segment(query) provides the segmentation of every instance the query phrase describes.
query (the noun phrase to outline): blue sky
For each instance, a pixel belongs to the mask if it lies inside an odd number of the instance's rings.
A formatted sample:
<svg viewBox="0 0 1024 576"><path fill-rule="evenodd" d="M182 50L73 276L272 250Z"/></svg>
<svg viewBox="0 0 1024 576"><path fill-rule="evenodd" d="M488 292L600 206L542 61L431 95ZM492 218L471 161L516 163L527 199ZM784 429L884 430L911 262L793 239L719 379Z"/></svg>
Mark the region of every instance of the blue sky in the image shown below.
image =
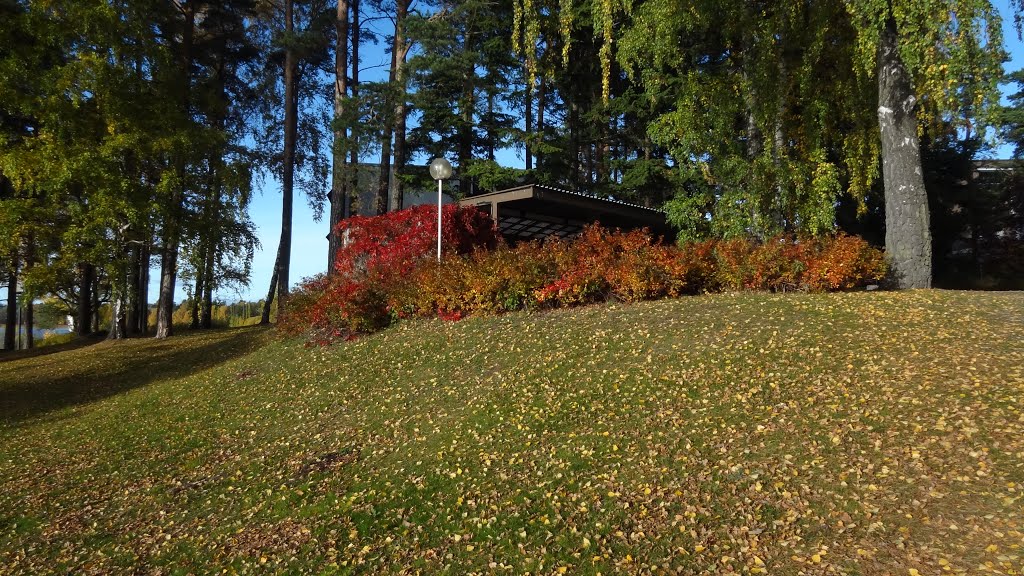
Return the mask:
<svg viewBox="0 0 1024 576"><path fill-rule="evenodd" d="M257 228L262 247L255 255L251 282L248 288L218 292L217 298L233 302L239 299L258 300L266 295L273 266L281 228L280 207L280 183L268 178L256 194L251 207L251 217ZM314 221L313 213L304 197L296 197L294 214L291 265L291 282L296 283L302 278L325 272L327 263L327 244L326 237L328 226L326 220ZM1013 22L1013 13L1007 0L995 0L996 5L1004 19L1004 41L1012 59L1004 65L1009 72L1024 67L1024 45L1018 37ZM364 81L376 80L385 73L389 57L384 53L382 45L367 45L363 49L362 55L367 72L362 76ZM499 161L511 165L521 165L522 158L517 158L514 152L507 152ZM158 271L154 271L153 277L155 282L151 287L151 301L156 302ZM997 157L1009 157L1010 147L1003 147L996 152ZM176 301L182 300L186 295L180 287L176 293ZM418 158L413 161L428 161Z"/></svg>

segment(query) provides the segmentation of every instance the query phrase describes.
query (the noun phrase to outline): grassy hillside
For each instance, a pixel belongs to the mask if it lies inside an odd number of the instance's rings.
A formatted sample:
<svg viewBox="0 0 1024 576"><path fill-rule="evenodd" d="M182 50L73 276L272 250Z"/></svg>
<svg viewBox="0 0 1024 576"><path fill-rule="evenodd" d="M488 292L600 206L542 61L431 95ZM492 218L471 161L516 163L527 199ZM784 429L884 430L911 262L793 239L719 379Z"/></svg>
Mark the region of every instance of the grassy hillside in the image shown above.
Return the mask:
<svg viewBox="0 0 1024 576"><path fill-rule="evenodd" d="M786 296L720 295L641 304L446 322L410 322L371 337L327 348L308 348L254 327L150 341L99 344L0 362L0 573L33 573L166 573L570 573L794 573L929 574L1024 569L1024 293L983 294L927 291Z"/></svg>

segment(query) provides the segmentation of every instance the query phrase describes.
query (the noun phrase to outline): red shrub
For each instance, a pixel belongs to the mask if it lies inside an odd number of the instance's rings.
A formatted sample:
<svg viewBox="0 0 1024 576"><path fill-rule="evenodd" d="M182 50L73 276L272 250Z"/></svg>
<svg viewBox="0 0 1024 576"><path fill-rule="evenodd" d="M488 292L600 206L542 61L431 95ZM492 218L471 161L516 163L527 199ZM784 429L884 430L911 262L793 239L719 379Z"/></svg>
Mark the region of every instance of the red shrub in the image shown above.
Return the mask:
<svg viewBox="0 0 1024 576"><path fill-rule="evenodd" d="M336 228L336 234L346 239L344 247L337 252L334 271L343 276L360 276L379 277L391 274L409 274L418 262L435 254L437 238L437 207L432 205L423 205L371 217L357 216L341 221ZM461 207L455 204L442 207L442 249L444 254L466 254L478 247L492 248L497 244L498 236L493 222L485 212L473 207Z"/></svg>
<svg viewBox="0 0 1024 576"><path fill-rule="evenodd" d="M442 263L433 259L435 209L420 207L382 217L353 219L340 229L349 233L349 243L338 258L336 275L308 280L296 291L279 325L290 334L310 333L314 342L328 342L338 337L374 331L397 319L414 315L455 320L471 315L490 314L539 307L566 307L613 299L628 302L722 290L809 291L848 289L879 281L887 270L882 253L859 238L842 235L830 238L797 240L779 237L760 244L747 238L691 243L680 247L656 244L646 231L612 232L595 225L586 228L577 239L522 243L513 248L502 245L493 250L474 250L475 245L496 246L496 234L488 217L477 211L445 207L444 243L448 248Z"/></svg>
<svg viewBox="0 0 1024 576"><path fill-rule="evenodd" d="M372 217L355 217L342 221L336 231L347 241L335 258L335 275L315 277L304 282L293 294L279 321L279 326L288 334L308 333L312 341L324 343L343 336L375 331L389 324L394 317L402 317L403 309L393 307L396 296L408 292L409 278L425 261L431 261L436 249L436 206L425 205ZM493 248L497 244L498 236L489 215L477 209L448 205L443 208L442 247L445 254L465 254L477 247Z"/></svg>

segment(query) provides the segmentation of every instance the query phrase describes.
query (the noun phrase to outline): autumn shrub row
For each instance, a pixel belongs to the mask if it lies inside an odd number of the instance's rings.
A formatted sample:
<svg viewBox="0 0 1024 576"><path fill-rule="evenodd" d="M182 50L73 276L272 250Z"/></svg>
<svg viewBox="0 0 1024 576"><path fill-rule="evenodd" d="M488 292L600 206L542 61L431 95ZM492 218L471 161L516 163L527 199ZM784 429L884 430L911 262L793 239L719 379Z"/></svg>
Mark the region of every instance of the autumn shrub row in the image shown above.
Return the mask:
<svg viewBox="0 0 1024 576"><path fill-rule="evenodd" d="M887 271L882 252L857 237L842 235L817 239L776 238L761 242L745 239L709 241L678 246L656 243L646 231L618 232L591 225L577 239L524 243L511 247L499 242L488 217L472 209L446 208L443 238L448 250L440 263L431 255L436 233L427 232L436 210L419 208L384 224L371 218L346 225L350 242L338 257L335 275L310 279L295 293L279 325L288 333L312 335L312 341L327 342L334 338L375 331L401 318L414 316L456 319L471 315L496 314L516 310L570 307L606 301L634 302L690 294L725 291L827 291L851 289L879 282Z"/></svg>

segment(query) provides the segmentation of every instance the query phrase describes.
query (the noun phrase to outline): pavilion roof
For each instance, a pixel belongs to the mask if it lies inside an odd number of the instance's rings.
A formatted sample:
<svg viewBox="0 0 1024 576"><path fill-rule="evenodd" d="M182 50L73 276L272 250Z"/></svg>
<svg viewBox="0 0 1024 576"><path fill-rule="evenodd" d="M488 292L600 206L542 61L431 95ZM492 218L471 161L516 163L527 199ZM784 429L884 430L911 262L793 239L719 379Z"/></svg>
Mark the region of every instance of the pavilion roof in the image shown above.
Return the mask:
<svg viewBox="0 0 1024 576"><path fill-rule="evenodd" d="M653 235L669 238L673 235L663 211L609 198L604 198L538 184L530 184L508 189L466 197L459 202L464 206L477 206L489 212L505 238L512 241L540 239L550 236L566 237L578 234L584 226L596 222L608 228L631 229L648 228Z"/></svg>

